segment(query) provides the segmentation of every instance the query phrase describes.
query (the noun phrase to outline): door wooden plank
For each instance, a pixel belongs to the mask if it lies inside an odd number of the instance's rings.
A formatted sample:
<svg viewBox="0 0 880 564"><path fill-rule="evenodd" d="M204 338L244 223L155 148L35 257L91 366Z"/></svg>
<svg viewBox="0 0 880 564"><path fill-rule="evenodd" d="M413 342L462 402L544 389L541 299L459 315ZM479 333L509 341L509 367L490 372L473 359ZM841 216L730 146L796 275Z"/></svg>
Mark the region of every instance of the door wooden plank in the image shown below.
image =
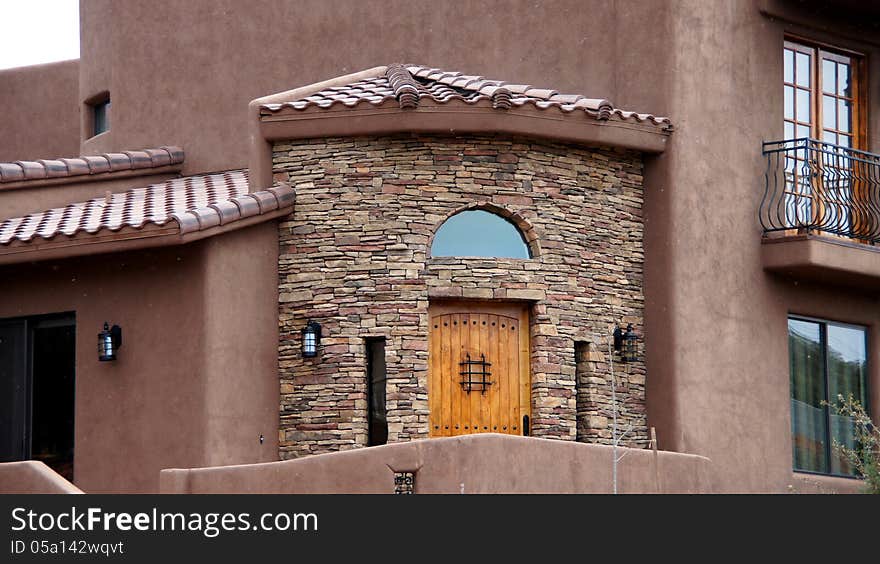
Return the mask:
<svg viewBox="0 0 880 564"><path fill-rule="evenodd" d="M471 312L464 319L464 329L468 335L469 345L469 350L472 360L480 360L481 345L479 331L474 328L472 322L479 315ZM471 401L472 417L477 423L477 432L483 432L484 421L483 417L482 394L477 388L468 393ZM471 369L475 371L479 368L475 366Z"/></svg>
<svg viewBox="0 0 880 564"><path fill-rule="evenodd" d="M500 384L503 380L503 373L499 366L504 352L498 341L497 334L497 325L494 331L490 323L495 316L481 313L480 322L486 344L487 360L492 364L487 368L491 374L488 379L492 384L488 387L489 431L494 432L502 432L500 400L501 396Z"/></svg>
<svg viewBox="0 0 880 564"><path fill-rule="evenodd" d="M490 344L488 340L488 335L482 324L484 317L482 314L474 314L471 325L472 333L475 332L479 340L478 348L479 352L478 356L491 357ZM487 432L491 431L491 386L488 386L489 389L480 391L479 398L480 406L481 432ZM487 362L492 362L491 358L487 358Z"/></svg>
<svg viewBox="0 0 880 564"><path fill-rule="evenodd" d="M509 354L503 340L504 334L500 328L502 317L498 315L489 315L489 337L495 343L491 346L493 364L491 368L493 385L491 387L494 394L492 406L493 418L493 427L497 427L496 432L504 432L503 427L507 424L506 420L510 418L502 412L504 399L507 394L507 373L509 369Z"/></svg>
<svg viewBox="0 0 880 564"><path fill-rule="evenodd" d="M450 435L456 435L461 433L462 423L461 387L459 383L461 378L459 365L460 337L459 331L453 329L452 315L449 315L449 323L448 327L452 344L450 348L450 352L445 362L444 368L449 382L449 398L451 413L450 430Z"/></svg>
<svg viewBox="0 0 880 564"><path fill-rule="evenodd" d="M442 360L444 353L443 341L442 316L429 316L430 321L429 334L429 376L428 380L429 412L429 436L437 436L439 432L441 423L440 419L442 412L442 388L440 381L442 370Z"/></svg>
<svg viewBox="0 0 880 564"><path fill-rule="evenodd" d="M464 424L464 433L468 433L470 428L471 409L469 399L464 388L460 383L464 377L460 373L463 368L459 363L465 359L469 345L467 332L463 330L462 322L466 317L456 313L455 317L456 321L454 327L458 341L458 348L455 357L452 361L454 364L456 388L456 397L459 404L462 418L459 425Z"/></svg>
<svg viewBox="0 0 880 564"><path fill-rule="evenodd" d="M499 325L499 340L503 345L507 353L505 356L505 371L506 377L504 385L507 388L510 399L509 413L510 423L509 432L512 434L519 434L519 423L518 419L519 403L518 399L519 395L518 379L514 375L518 374L518 356L516 352L516 341L510 333L509 328L511 317L501 317Z"/></svg>
<svg viewBox="0 0 880 564"><path fill-rule="evenodd" d="M520 376L520 392L519 396L520 404L520 420L522 420L522 416L527 415L531 420L531 392L530 369L530 350L528 324L529 315L528 310L524 308L520 314L520 325L524 328L520 333L518 341L520 348L519 372Z"/></svg>
<svg viewBox="0 0 880 564"><path fill-rule="evenodd" d="M441 391L441 423L439 431L440 436L449 436L448 427L450 419L450 390L448 370L447 366L450 358L454 355L454 344L452 340L454 334L451 330L451 316L444 315L442 324L444 351L441 361L439 380Z"/></svg>
<svg viewBox="0 0 880 564"><path fill-rule="evenodd" d="M429 415L429 437L433 436L437 428L436 417L437 411L436 409L438 396L434 382L437 372L437 350L436 343L439 333L435 326L436 320L432 318L429 311L428 359L428 377L427 381L428 387Z"/></svg>

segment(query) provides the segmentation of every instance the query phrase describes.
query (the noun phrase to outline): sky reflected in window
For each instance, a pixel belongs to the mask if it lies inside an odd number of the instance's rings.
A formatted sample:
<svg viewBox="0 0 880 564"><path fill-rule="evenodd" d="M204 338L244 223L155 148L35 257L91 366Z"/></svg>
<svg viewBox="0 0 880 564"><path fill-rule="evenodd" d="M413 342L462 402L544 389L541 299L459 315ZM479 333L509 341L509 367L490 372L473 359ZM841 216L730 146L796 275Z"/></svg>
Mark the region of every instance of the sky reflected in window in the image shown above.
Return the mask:
<svg viewBox="0 0 880 564"><path fill-rule="evenodd" d="M482 210L463 211L451 217L437 230L431 250L431 256L499 257L504 258L530 258L529 250L522 235L515 225L498 215Z"/></svg>

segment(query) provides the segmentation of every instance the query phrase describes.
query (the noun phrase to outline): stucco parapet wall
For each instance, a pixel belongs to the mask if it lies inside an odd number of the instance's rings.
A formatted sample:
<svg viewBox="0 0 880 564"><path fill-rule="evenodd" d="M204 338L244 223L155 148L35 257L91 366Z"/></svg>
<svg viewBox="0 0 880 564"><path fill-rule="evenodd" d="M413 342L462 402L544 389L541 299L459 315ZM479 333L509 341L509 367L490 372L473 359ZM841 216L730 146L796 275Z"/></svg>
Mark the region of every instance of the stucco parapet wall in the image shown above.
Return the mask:
<svg viewBox="0 0 880 564"><path fill-rule="evenodd" d="M6 220L0 223L0 264L51 259L187 243L287 215L293 208L295 196L292 187L282 184L248 194L247 171L237 170L213 174L176 178L165 182L93 199Z"/></svg>
<svg viewBox="0 0 880 564"><path fill-rule="evenodd" d="M21 160L9 163L0 163L0 192L10 189L35 187L87 181L99 181L136 176L165 174L181 171L185 156L182 148L171 146L89 156L71 158L43 159L32 161Z"/></svg>
<svg viewBox="0 0 880 564"><path fill-rule="evenodd" d="M51 469L42 462L29 460L16 462L0 463L0 494L82 494L81 490Z"/></svg>
<svg viewBox="0 0 880 564"><path fill-rule="evenodd" d="M875 289L880 282L880 248L838 238L807 234L784 237L766 237L762 239L761 257L764 270L786 276L839 286L848 286L867 289Z"/></svg>
<svg viewBox="0 0 880 564"><path fill-rule="evenodd" d="M415 472L415 493L482 494L497 493L609 493L613 491L612 473L613 447L488 433L455 437L430 439L317 455L299 459L259 464L187 469L167 469L160 472L160 493L264 493L287 494L320 493L394 493L394 472ZM622 493L709 493L714 491L710 459L695 455L621 447L616 454L623 457L618 464L618 491Z"/></svg>

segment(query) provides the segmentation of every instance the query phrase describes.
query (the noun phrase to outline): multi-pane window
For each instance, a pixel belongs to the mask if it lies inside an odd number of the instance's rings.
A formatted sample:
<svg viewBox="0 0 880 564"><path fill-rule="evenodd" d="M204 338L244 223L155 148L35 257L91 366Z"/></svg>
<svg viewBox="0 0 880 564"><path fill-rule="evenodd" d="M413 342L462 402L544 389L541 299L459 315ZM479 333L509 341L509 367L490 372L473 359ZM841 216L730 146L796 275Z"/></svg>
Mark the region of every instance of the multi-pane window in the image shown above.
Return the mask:
<svg viewBox="0 0 880 564"><path fill-rule="evenodd" d="M795 470L840 475L854 475L855 471L850 464L836 453L833 447L834 442L851 448L855 447L854 428L851 418L837 414L833 405L839 402L839 396L847 399L850 395L868 409L866 384L867 372L867 330L863 327L809 319L791 317L788 322L789 337L793 465Z"/></svg>
<svg viewBox="0 0 880 564"><path fill-rule="evenodd" d="M817 47L786 41L784 48L784 139L813 138L844 147L859 148L861 137L857 126L860 122L857 79L860 60L851 55L833 52Z"/></svg>
<svg viewBox="0 0 880 564"><path fill-rule="evenodd" d="M785 41L783 52L783 79L784 139L816 140L792 143L786 158L786 218L794 226L819 227L831 233L850 234L864 226L864 218L852 215L854 202L863 197L854 179L859 178L858 159L849 149L864 149L864 114L860 76L864 60L855 54L832 50L802 42Z"/></svg>

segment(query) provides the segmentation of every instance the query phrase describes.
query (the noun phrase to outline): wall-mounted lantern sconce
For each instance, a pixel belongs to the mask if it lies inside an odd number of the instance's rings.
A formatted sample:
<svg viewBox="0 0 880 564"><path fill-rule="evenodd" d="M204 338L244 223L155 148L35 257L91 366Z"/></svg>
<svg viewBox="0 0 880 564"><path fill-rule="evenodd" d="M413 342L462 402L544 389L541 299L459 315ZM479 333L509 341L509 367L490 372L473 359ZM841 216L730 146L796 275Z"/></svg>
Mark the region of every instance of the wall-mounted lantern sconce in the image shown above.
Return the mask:
<svg viewBox="0 0 880 564"><path fill-rule="evenodd" d="M305 358L317 357L317 351L321 338L321 326L316 322L310 320L301 331L302 335L302 356Z"/></svg>
<svg viewBox="0 0 880 564"><path fill-rule="evenodd" d="M122 344L122 333L121 328L117 325L113 325L111 329L106 321L102 330L98 335L98 359L103 362L116 360L116 353Z"/></svg>
<svg viewBox="0 0 880 564"><path fill-rule="evenodd" d="M632 324L628 324L626 330L622 331L620 327L616 327L613 334L614 345L614 350L620 354L623 362L635 362L637 359L637 336L633 330Z"/></svg>

